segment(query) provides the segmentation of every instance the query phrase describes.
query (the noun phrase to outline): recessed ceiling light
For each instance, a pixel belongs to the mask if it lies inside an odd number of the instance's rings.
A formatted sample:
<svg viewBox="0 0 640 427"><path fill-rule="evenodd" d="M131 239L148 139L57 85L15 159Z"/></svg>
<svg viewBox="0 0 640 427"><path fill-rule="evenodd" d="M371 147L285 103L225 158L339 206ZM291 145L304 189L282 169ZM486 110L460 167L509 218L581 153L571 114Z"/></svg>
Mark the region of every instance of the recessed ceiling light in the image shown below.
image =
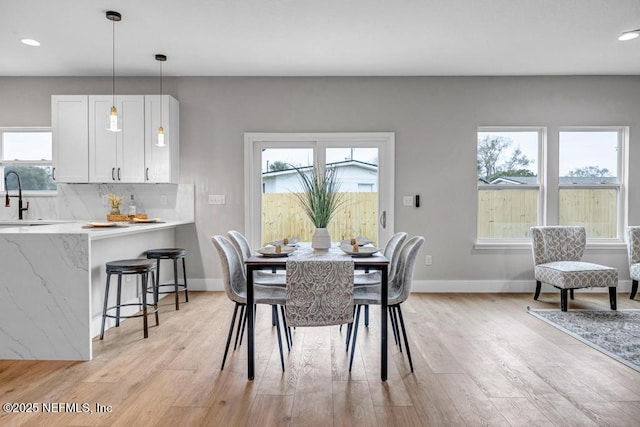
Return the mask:
<svg viewBox="0 0 640 427"><path fill-rule="evenodd" d="M21 42L26 45L31 46L40 46L40 42L39 42L36 40L25 38L26 39L21 39Z"/></svg>
<svg viewBox="0 0 640 427"><path fill-rule="evenodd" d="M636 29L636 30L627 31L622 33L618 38L618 40L623 41L633 40L634 39L639 37L640 35L640 29Z"/></svg>

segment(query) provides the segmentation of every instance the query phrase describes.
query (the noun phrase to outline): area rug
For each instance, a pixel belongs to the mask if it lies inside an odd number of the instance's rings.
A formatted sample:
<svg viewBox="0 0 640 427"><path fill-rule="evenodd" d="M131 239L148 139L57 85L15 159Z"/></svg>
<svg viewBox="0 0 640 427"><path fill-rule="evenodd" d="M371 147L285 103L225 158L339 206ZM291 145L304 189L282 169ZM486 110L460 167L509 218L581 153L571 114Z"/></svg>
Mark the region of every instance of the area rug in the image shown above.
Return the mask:
<svg viewBox="0 0 640 427"><path fill-rule="evenodd" d="M640 310L630 309L611 311L573 310L565 312L549 309L531 309L527 307L529 313L577 339L626 365L640 372Z"/></svg>

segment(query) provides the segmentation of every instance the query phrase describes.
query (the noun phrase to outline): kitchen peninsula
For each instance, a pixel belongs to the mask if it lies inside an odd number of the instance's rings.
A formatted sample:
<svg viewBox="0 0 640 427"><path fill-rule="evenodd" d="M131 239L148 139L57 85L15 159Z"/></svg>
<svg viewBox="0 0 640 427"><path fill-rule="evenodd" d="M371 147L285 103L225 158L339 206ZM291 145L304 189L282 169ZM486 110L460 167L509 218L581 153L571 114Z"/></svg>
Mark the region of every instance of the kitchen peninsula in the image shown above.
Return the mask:
<svg viewBox="0 0 640 427"><path fill-rule="evenodd" d="M85 228L89 221L61 216L68 221L46 225L0 228L0 359L51 360L92 360L92 339L99 334L106 277L105 263L112 260L144 257L145 250L162 247L175 247L175 228L193 226L193 186L181 185L177 187L127 187L127 191L134 192L147 202L147 213L164 218L165 222L123 224L117 227ZM76 211L80 211L79 202L84 203L83 217L100 218L97 214L87 215L101 199L100 193L113 191L115 187L84 186L77 189L67 187L59 189L58 201L64 206L58 209L63 213L68 206L76 206ZM123 302L132 302L139 297L139 288L132 277L130 282L123 280ZM150 201L160 197L146 195L152 191L168 195L168 203L154 211ZM69 193L80 193L83 197L71 197Z"/></svg>

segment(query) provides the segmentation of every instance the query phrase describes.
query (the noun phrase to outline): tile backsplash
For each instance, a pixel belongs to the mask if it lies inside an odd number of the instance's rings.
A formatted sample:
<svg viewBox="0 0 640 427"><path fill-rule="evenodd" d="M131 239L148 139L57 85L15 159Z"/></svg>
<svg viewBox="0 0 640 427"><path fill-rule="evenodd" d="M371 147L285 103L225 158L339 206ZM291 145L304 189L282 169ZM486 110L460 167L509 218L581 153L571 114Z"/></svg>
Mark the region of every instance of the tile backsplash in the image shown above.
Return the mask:
<svg viewBox="0 0 640 427"><path fill-rule="evenodd" d="M145 213L151 218L161 218L165 220L194 220L195 202L194 184L58 184L57 196L33 196L23 195L23 200L29 203L29 209L23 213L25 219L33 220L37 219L54 220L104 220L111 208L105 198L109 192L123 197L122 213L126 213L131 194L133 193L138 213ZM0 208L0 220L16 220L18 216L18 202L16 198L11 198L11 206L7 208Z"/></svg>

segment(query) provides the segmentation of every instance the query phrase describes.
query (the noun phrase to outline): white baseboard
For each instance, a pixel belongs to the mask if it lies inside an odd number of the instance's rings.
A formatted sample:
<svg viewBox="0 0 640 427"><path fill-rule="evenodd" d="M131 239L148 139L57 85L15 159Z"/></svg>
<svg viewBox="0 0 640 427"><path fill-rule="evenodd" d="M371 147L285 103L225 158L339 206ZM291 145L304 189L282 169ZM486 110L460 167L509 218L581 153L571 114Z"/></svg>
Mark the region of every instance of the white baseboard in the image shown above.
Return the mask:
<svg viewBox="0 0 640 427"><path fill-rule="evenodd" d="M535 280L443 280L439 281L433 280L413 280L413 284L412 292L419 293L534 293L535 289ZM188 278L189 290L200 291L224 291L224 287L222 283L222 279L196 279ZM631 286L631 280L621 280L618 285L618 292L630 292ZM607 288L589 288L576 290L576 292L607 292ZM542 288L542 292L557 292L557 290L551 286L543 284Z"/></svg>
<svg viewBox="0 0 640 427"><path fill-rule="evenodd" d="M413 280L412 292L419 293L525 293L534 293L536 281L532 280L450 280L435 281ZM630 292L631 286L631 280L621 280L618 285L618 292ZM577 292L608 292L608 288L587 288L575 290ZM549 285L542 284L542 292L557 292L557 289Z"/></svg>

